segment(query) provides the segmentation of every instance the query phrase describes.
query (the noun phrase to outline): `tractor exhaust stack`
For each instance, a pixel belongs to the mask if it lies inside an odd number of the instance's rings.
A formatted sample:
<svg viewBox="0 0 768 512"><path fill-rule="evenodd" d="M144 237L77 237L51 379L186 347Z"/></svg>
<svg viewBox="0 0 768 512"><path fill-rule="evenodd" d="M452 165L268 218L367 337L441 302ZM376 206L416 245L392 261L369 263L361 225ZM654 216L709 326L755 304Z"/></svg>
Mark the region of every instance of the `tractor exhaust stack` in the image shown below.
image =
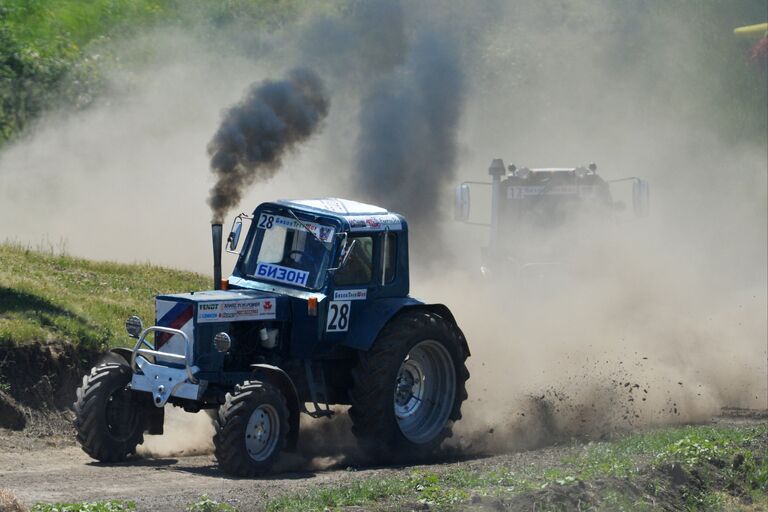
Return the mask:
<svg viewBox="0 0 768 512"><path fill-rule="evenodd" d="M217 290L221 289L222 273L221 263L222 249L222 223L213 223L211 226L212 233L213 255L213 267L214 289Z"/></svg>

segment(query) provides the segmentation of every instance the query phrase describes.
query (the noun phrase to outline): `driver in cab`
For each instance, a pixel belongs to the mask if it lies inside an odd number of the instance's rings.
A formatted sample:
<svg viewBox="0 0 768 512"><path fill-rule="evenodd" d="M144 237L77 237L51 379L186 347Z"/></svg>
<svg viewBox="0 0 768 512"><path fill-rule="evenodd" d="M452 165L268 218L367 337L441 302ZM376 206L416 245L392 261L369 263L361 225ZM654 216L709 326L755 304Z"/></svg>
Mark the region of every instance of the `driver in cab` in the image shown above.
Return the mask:
<svg viewBox="0 0 768 512"><path fill-rule="evenodd" d="M372 278L372 239L369 237L354 238L350 249L350 253L344 266L337 271L334 278L335 285L347 285L366 284L370 282Z"/></svg>

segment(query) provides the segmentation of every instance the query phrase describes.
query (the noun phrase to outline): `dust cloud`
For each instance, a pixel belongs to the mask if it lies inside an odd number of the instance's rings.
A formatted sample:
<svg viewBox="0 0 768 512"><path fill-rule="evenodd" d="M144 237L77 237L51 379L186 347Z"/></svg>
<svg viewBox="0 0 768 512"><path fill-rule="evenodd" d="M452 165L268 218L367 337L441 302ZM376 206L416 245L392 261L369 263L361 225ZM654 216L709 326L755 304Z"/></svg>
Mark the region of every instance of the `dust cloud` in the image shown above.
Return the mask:
<svg viewBox="0 0 768 512"><path fill-rule="evenodd" d="M207 194L212 184L205 148L225 106L233 104L249 83L282 75L291 67L311 64L326 84L332 104L322 132L284 159L282 172L247 192L238 206L247 212L260 202L284 197L373 196L385 206L399 205L406 195L431 207L411 232L412 295L449 305L471 343L469 398L451 444L467 451L500 451L541 444L575 435L597 438L618 430L678 422L706 421L723 406L768 407L768 289L768 176L766 71L749 65L747 46L731 37L733 27L760 21L765 3L747 0L720 5L594 1L457 2L350 2L347 9L310 15L267 36L256 49L200 43L221 40L222 34L190 34L167 28L125 43L118 51L130 52L143 43L158 48L156 58L113 73L114 93L89 111L52 113L25 137L0 152L0 229L6 238L35 246L41 238L63 239L69 252L93 258L151 262L210 273ZM638 175L651 183L651 217L633 220L630 206L615 219L580 228L567 273L520 281L498 271L489 279L479 276L480 255L488 230L451 221L451 184L462 180L487 181L487 165L498 156L521 167L573 167L594 161L605 180ZM444 39L461 80L452 129L436 142L428 122L418 165L406 166L372 157L384 177L413 184L404 192L366 174L359 155L380 152L387 137L367 137L364 152L360 144L378 87L395 96L423 70L407 63L414 42L436 30ZM485 192L479 187L472 195L474 214L483 216ZM333 451L305 455L321 468ZM548 236L558 244L574 233L554 230ZM373 19L388 20L393 30L371 29ZM431 251L439 235L442 255ZM347 437L331 445L346 449ZM396 123L383 132L397 136ZM439 86L442 75L427 81Z"/></svg>
<svg viewBox="0 0 768 512"><path fill-rule="evenodd" d="M468 405L460 429L460 443L498 448L511 442L529 446L574 435L599 437L616 430L678 422L705 421L726 405L755 408L768 407L768 330L766 286L768 234L768 145L764 124L768 113L765 72L750 66L741 54L745 49L728 40L728 26L748 17L746 2L715 26L710 40L682 22L682 12L668 12L672 17L662 20L640 6L628 8L595 2L579 10L546 12L546 6L522 5L509 9L500 30L516 34L513 39L494 32L495 51L508 56L509 68L493 70L493 79L478 86L464 137L478 142L461 177L467 180L488 180L486 170L493 156L530 167L573 167L595 161L605 180L637 175L651 181L652 217L642 220L623 213L611 221L568 226L543 235L552 247L568 239L568 272L534 279L513 279L497 267L488 280L467 272L467 263L487 241L487 229L455 228L454 264L445 266L443 277L416 283L414 293L445 301L455 310L473 349ZM510 242L524 246L537 241L523 239ZM718 77L731 76L727 88ZM751 109L763 114L751 117L744 112ZM476 148L487 148L483 160ZM473 198L483 198L482 187Z"/></svg>

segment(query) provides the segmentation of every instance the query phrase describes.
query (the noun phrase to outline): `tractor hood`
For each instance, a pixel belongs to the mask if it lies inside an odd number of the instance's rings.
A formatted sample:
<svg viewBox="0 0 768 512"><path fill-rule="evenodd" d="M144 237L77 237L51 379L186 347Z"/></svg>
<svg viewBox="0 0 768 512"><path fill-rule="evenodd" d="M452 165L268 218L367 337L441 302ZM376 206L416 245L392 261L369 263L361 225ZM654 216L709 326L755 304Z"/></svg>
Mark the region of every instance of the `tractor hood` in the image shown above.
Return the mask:
<svg viewBox="0 0 768 512"><path fill-rule="evenodd" d="M278 294L258 291L254 290L212 290L208 291L197 291L186 293L158 295L156 299L193 302L224 301L224 302L257 299L272 298L276 298Z"/></svg>
<svg viewBox="0 0 768 512"><path fill-rule="evenodd" d="M280 296L285 296L303 300L305 301L312 297L316 298L320 303L325 299L326 295L319 291L303 290L271 283L266 283L245 278L235 275L231 275L228 280L228 285L234 288L238 288L237 292L248 293L253 293L271 297Z"/></svg>

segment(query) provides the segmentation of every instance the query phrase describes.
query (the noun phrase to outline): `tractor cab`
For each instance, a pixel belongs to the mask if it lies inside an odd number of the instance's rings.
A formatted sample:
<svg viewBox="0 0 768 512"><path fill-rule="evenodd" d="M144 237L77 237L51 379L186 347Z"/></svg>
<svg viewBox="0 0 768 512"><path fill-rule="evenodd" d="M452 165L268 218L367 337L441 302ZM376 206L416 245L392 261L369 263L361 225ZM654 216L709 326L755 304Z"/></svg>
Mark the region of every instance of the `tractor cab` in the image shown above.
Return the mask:
<svg viewBox="0 0 768 512"><path fill-rule="evenodd" d="M243 220L251 220L251 225L233 273L227 284L234 288L247 288L291 294L315 293L327 297L346 297L359 300L383 297L401 297L408 294L408 267L407 224L401 216L378 207L342 199L318 199L314 200L282 201L261 204L251 216L240 215L235 220L228 244L229 251L235 251Z"/></svg>
<svg viewBox="0 0 768 512"><path fill-rule="evenodd" d="M289 310L292 333L291 354L301 357L311 356L345 347L355 349L367 348L386 321L403 306L416 301L408 297L409 287L407 223L403 217L379 207L343 199L330 198L309 200L283 200L261 204L250 216L240 215L234 221L227 245L228 250L235 252L243 221L251 223L232 274L225 284L229 290L253 290L274 295L278 303L284 303L283 310Z"/></svg>

